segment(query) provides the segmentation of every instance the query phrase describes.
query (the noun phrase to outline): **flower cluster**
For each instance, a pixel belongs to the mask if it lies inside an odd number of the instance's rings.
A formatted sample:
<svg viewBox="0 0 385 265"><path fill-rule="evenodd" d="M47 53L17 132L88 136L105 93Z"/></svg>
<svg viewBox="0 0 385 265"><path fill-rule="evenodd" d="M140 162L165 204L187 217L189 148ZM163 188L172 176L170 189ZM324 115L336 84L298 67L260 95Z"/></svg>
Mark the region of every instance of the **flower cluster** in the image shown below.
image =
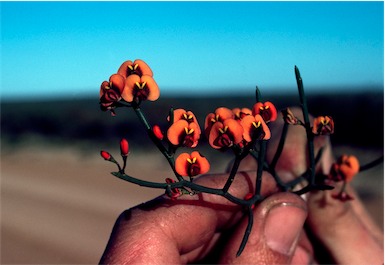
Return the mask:
<svg viewBox="0 0 385 265"><path fill-rule="evenodd" d="M207 115L205 121L205 133L211 146L216 149L225 150L234 146L235 145L244 146L253 141L258 140L266 140L270 139L270 130L267 125L269 122L273 122L277 117L277 111L274 105L270 102L257 102L252 109L246 108L235 108L231 110L225 107L217 108L214 112Z"/></svg>
<svg viewBox="0 0 385 265"><path fill-rule="evenodd" d="M265 160L266 143L271 137L269 123L274 122L278 117L277 109L274 104L268 101L262 103L258 87L256 102L251 108L234 108L220 107L205 116L203 130L202 130L196 117L192 111L181 108L171 109L167 118L168 124L164 130L157 124L151 125L139 105L144 101L156 101L160 95L158 86L153 78L153 72L144 61L138 59L133 61L127 60L119 67L118 71L110 76L109 81L103 81L100 87L100 106L103 111L109 110L113 114L116 107L129 107L133 109L146 130L147 134L161 153L165 156L175 175L176 179L166 178L163 183L146 181L129 176L125 172L127 158L129 154L129 142L123 138L120 142L120 152L123 162L122 167L108 151L101 151L102 158L117 165L119 171L112 174L126 181L142 186L164 189L167 196L173 200L184 194L193 195L202 192L219 195L243 207L249 214L248 230L250 231L253 220L252 210L255 204L264 198L261 194L262 172L266 169L276 181L278 187L285 191L291 190L300 195L312 190L325 190L334 188L325 183L334 182L343 182L341 190L334 198L344 201L353 199L345 190L346 184L350 182L359 171L369 166L360 167L358 160L353 156L343 155L333 164L328 175L323 177L321 184L315 181L316 165L322 155L322 151L314 153L314 138L321 135L329 135L334 133L334 120L329 116L320 116L310 120L307 108L302 81L297 66L295 70L303 116L303 120L295 116L291 110L287 108L281 111L284 124L276 152L270 164ZM290 182L284 183L277 174L275 167L284 147L287 130L289 125L299 125L305 128L307 144L308 167L304 173L296 179ZM206 137L210 146L215 149L221 151L232 150L235 156L228 178L222 189L206 187L194 182L194 178L210 171L210 164L209 160L196 149L189 152L176 152L182 148L197 148L202 135ZM257 159L256 185L254 193L249 193L241 198L236 198L229 191L237 172L242 159L249 155ZM249 235L246 231L236 256L240 255L247 241ZM297 191L293 190L299 181L307 180L307 186Z"/></svg>
<svg viewBox="0 0 385 265"><path fill-rule="evenodd" d="M160 95L159 89L157 84L153 78L153 73L149 66L143 61L138 59L133 62L129 60L124 62L118 69L117 73L111 75L108 81L103 81L100 87L100 94L99 96L101 109L104 111L109 110L114 114L114 109L119 101L123 100L129 103L135 103L137 104L142 101L147 100L154 101L158 99Z"/></svg>

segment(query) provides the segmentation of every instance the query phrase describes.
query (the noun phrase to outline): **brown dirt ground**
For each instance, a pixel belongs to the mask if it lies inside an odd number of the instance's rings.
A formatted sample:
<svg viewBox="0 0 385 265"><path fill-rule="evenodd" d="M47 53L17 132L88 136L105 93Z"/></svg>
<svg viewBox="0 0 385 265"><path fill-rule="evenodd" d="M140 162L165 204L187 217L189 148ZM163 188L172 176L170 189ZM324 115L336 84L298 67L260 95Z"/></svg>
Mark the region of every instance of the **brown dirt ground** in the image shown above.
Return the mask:
<svg viewBox="0 0 385 265"><path fill-rule="evenodd" d="M115 170L113 164L103 162L98 153L87 154L72 148L58 148L48 147L44 149L32 146L27 146L16 150L2 150L1 159L1 264L94 264L98 262L108 239L115 220L120 213L124 210L159 195L162 191L139 187L115 178L108 173ZM354 183L372 215L378 224L383 228L383 200L384 172L383 165L362 174ZM132 153L128 162L136 167L130 167L130 174L148 180L163 180L166 176L170 176L171 171L165 166L163 158L159 153ZM342 146L336 149L336 153L347 152L355 154L363 161L368 161L382 154L383 150L361 150ZM224 170L218 166L214 170Z"/></svg>

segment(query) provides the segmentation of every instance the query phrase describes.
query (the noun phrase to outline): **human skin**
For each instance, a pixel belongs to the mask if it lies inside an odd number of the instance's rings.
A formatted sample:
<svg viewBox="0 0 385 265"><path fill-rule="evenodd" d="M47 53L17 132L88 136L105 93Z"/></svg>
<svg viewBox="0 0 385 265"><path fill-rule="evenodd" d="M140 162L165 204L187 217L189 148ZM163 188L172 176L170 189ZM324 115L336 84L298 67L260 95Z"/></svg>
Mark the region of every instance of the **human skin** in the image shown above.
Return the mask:
<svg viewBox="0 0 385 265"><path fill-rule="evenodd" d="M165 195L125 211L118 217L100 262L102 264L185 264L189 263L208 264L315 264L319 263L334 264L383 264L383 233L375 224L366 211L361 201L349 185L348 192L356 198L351 201L344 202L334 199L331 195L337 191L315 191L301 197L289 192L280 192L272 176L264 171L261 191L267 198L253 208L254 223L248 241L242 254L236 258L236 254L247 225L247 217L243 209L220 196L208 194L200 194L196 196L184 196L172 201ZM304 129L299 126L290 126L284 151L277 165L277 172L286 182L305 172L307 163L306 146L307 141ZM229 191L234 196L242 198L254 189L256 164L252 158L245 158ZM325 152L316 171L326 173L333 161L333 157L328 137L316 137L315 144L316 153L322 146ZM226 181L227 173L199 177L195 181L200 184L220 189ZM276 149L283 121L277 121L272 127L272 138L268 145L267 159L271 161ZM299 110L292 111L299 116Z"/></svg>

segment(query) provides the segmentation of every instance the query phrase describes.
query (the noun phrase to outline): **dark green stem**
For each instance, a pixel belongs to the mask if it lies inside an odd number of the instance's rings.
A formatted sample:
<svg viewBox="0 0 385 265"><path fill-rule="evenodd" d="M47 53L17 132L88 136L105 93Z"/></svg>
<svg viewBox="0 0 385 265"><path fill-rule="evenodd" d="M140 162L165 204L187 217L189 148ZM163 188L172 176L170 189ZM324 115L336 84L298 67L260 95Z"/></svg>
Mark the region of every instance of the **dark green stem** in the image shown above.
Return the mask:
<svg viewBox="0 0 385 265"><path fill-rule="evenodd" d="M145 187L161 189L165 189L166 190L168 186L172 189L177 188L189 188L192 190L210 194L213 194L221 196L236 204L245 206L249 206L253 204L258 200L262 200L262 197L257 197L256 200L246 200L238 198L234 196L228 192L226 192L221 189L212 188L200 185L183 179L180 181L172 183L161 183L149 181L142 180L125 174L120 172L113 172L112 174L117 177L128 182L141 186Z"/></svg>
<svg viewBox="0 0 385 265"><path fill-rule="evenodd" d="M134 104L133 107L134 110L139 119L144 126L146 130L146 131L150 138L160 151L166 158L172 169L175 175L179 181L183 180L183 177L178 174L175 170L175 160L173 154L171 156L170 154L166 148L162 143L155 135L150 124L148 122L146 118L138 105Z"/></svg>
<svg viewBox="0 0 385 265"><path fill-rule="evenodd" d="M261 140L260 143L260 149L258 157L258 166L256 174L256 187L255 194L259 196L260 194L261 196L262 177L264 166L265 157L267 141L265 140Z"/></svg>
<svg viewBox="0 0 385 265"><path fill-rule="evenodd" d="M257 85L256 87L256 102L261 102L261 94L259 89Z"/></svg>
<svg viewBox="0 0 385 265"><path fill-rule="evenodd" d="M384 156L382 156L377 159L365 165L361 166L360 167L359 171L361 172L367 170L376 166L379 165L379 164L384 162Z"/></svg>
<svg viewBox="0 0 385 265"><path fill-rule="evenodd" d="M289 124L285 122L284 123L280 139L276 152L270 165L271 168L275 170L276 165L281 154L282 153L286 138L289 126Z"/></svg>
<svg viewBox="0 0 385 265"><path fill-rule="evenodd" d="M315 184L315 167L314 146L314 135L312 134L307 105L302 79L300 75L299 69L295 65L295 75L296 77L299 94L302 111L303 112L304 124L306 130L307 138L307 143L309 159L309 164L310 174L309 185L314 186Z"/></svg>
<svg viewBox="0 0 385 265"><path fill-rule="evenodd" d="M240 155L236 155L233 165L228 178L222 190L224 191L222 192L227 192L229 189L234 180L235 176L237 172L241 162L244 157Z"/></svg>
<svg viewBox="0 0 385 265"><path fill-rule="evenodd" d="M253 224L253 213L252 208L250 205L248 208L248 222L247 227L246 229L243 237L239 248L237 252L236 257L239 257L242 253L250 235Z"/></svg>

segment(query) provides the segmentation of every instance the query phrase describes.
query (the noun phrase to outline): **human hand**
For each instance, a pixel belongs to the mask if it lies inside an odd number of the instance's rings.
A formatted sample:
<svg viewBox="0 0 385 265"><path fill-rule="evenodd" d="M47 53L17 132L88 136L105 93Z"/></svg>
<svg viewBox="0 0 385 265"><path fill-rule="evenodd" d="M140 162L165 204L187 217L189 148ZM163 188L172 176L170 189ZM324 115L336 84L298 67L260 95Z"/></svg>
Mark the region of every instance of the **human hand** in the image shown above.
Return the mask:
<svg viewBox="0 0 385 265"><path fill-rule="evenodd" d="M242 208L219 196L207 194L201 194L197 196L185 196L175 201L171 200L164 196L126 211L119 217L100 263L137 264L178 264L195 263L248 264L288 264L292 257L300 257L304 254L308 255L306 241L300 240L303 236L302 228L307 215L305 202L298 196L288 193L278 193L269 197L254 209L254 224L249 239L241 256L236 259L236 254L247 224L247 219L243 215ZM234 183L231 188L231 193L237 196L244 196L254 187L253 178L255 174L251 172L238 173ZM201 184L222 187L227 178L227 174L206 176L196 180ZM262 193L266 195L277 192L274 180L266 172Z"/></svg>
<svg viewBox="0 0 385 265"><path fill-rule="evenodd" d="M307 203L299 197L290 193L279 193L274 181L268 173L264 173L263 179L262 194L270 195L253 209L254 223L249 239L241 256L236 259L236 254L247 224L247 218L243 214L242 208L233 204L220 196L205 194L191 197L185 196L173 201L164 196L125 211L118 219L100 263L139 264L174 264L197 263L246 264L310 264L317 259L323 262L343 264L381 264L383 260L382 233L374 224L358 199L351 202L342 202L332 199L330 195L332 191L321 191L310 194ZM306 167L305 157L301 149L306 140L299 132L291 131L288 135L288 143L293 144L293 148L286 148L278 165L279 173L287 180L303 172L302 167ZM243 197L255 187L255 166L246 161L242 166L244 171L239 173L230 189L231 193L238 197ZM199 178L197 182L203 185L221 188L228 176L224 175L210 175ZM325 170L332 159L327 139L319 138L315 147L326 146L325 155L318 170ZM328 260L320 260L318 255L327 253ZM274 150L274 141L271 141L268 157L270 150ZM310 215L306 222L307 234L303 226L308 215ZM307 235L311 235L310 240Z"/></svg>

